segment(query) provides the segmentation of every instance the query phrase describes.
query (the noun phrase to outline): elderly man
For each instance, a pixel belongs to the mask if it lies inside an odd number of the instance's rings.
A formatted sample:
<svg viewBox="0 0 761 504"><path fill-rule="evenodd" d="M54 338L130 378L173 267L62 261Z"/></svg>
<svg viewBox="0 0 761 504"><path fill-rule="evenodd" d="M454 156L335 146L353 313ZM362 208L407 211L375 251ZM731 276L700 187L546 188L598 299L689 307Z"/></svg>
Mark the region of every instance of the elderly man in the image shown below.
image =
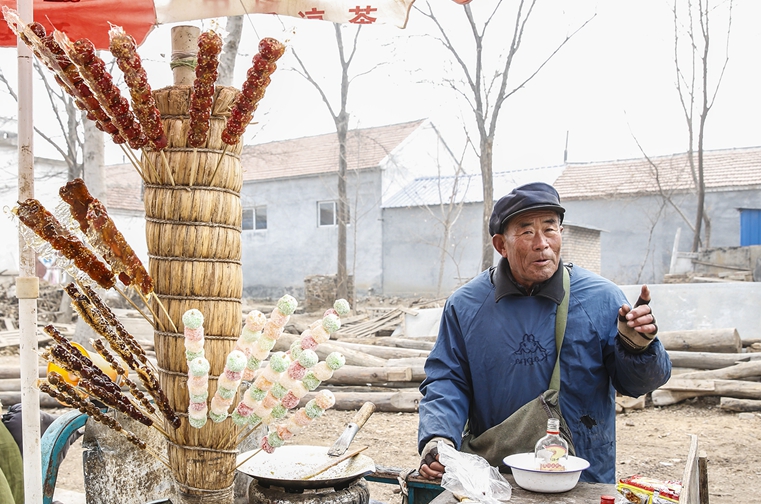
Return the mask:
<svg viewBox="0 0 761 504"><path fill-rule="evenodd" d="M438 459L437 443L440 439L460 450L463 439L472 440L484 435L500 440L499 427L505 420L548 389L557 358L556 312L567 298L567 315L559 362L560 380L559 407L571 433L576 454L592 464L581 476L584 481L615 483L615 392L636 397L656 389L670 378L671 364L661 343L654 337L658 330L649 306L650 291L642 285L640 298L632 310L621 290L610 281L572 264L563 265L560 257L564 212L556 189L544 183L533 183L518 187L496 202L489 226L494 247L502 257L499 263L456 291L446 302L437 341L425 365L426 377L420 388L424 396L420 404L418 446L422 457L420 474L428 478L442 477L444 468ZM570 293L565 290L563 269L570 274Z"/></svg>

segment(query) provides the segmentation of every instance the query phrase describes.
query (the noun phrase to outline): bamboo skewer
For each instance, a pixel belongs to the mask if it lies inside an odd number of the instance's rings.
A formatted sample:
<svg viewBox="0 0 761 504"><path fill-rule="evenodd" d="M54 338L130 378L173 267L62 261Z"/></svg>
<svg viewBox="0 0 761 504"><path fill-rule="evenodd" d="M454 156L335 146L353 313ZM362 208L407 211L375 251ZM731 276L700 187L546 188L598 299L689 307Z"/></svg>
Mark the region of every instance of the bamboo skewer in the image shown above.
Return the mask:
<svg viewBox="0 0 761 504"><path fill-rule="evenodd" d="M154 164L153 163L144 151L144 157L148 165L151 169L151 171L155 176L155 182L158 183L160 182L160 178L157 170Z"/></svg>
<svg viewBox="0 0 761 504"><path fill-rule="evenodd" d="M152 456L159 462L161 463L171 471L172 471L172 469L167 458L166 461L161 455L155 452L146 445L145 450L148 453Z"/></svg>
<svg viewBox="0 0 761 504"><path fill-rule="evenodd" d="M213 182L214 181L219 168L222 162L229 147L229 145L225 144L224 148L217 163L210 179L207 185L211 186Z"/></svg>
<svg viewBox="0 0 761 504"><path fill-rule="evenodd" d="M128 149L123 144L119 144L124 153L138 173L143 181L147 183L146 177L143 172L140 168L140 164Z"/></svg>
<svg viewBox="0 0 761 504"><path fill-rule="evenodd" d="M164 167L165 167L170 180L172 186L175 186L175 182L173 178L172 172L167 159L165 155L163 150L160 151L160 155L163 162Z"/></svg>
<svg viewBox="0 0 761 504"><path fill-rule="evenodd" d="M189 178L189 182L188 186L191 187L194 185L196 172L197 152L197 148L194 148L192 157L190 165L191 169Z"/></svg>
<svg viewBox="0 0 761 504"><path fill-rule="evenodd" d="M223 438L224 439L229 439L232 437L233 431L237 430L237 425L233 422L231 422L231 426L230 427L226 432ZM237 433L236 436L237 438Z"/></svg>
<svg viewBox="0 0 761 504"><path fill-rule="evenodd" d="M141 316L153 326L155 325L155 322L149 319L139 307L131 300L127 294L116 286L114 288L132 307L136 309Z"/></svg>
<svg viewBox="0 0 761 504"><path fill-rule="evenodd" d="M365 446L350 451L338 457L335 457L335 460L330 461L316 469L312 472L300 478L302 480L308 480L316 476L346 460L350 458L355 456L369 447Z"/></svg>
<svg viewBox="0 0 761 504"><path fill-rule="evenodd" d="M152 308L147 298L140 292L139 288L132 286L145 305L154 317L155 325L159 327L160 330L165 331L165 327L161 324L160 320ZM170 321L171 324L171 318ZM175 331L176 333L176 328Z"/></svg>
<svg viewBox="0 0 761 504"><path fill-rule="evenodd" d="M163 304L153 290L149 295L149 297L153 297L156 301L163 312L166 316L174 331L174 332L178 332L178 330L176 326L173 322L168 312Z"/></svg>
<svg viewBox="0 0 761 504"><path fill-rule="evenodd" d="M244 460L236 465L234 469L236 470L255 456L260 452L263 450L260 448L256 450L255 451L255 452Z"/></svg>
<svg viewBox="0 0 761 504"><path fill-rule="evenodd" d="M240 444L262 425L262 422L260 421L249 430L246 434L241 436L241 435L243 431L242 430L239 434L238 440L236 444Z"/></svg>

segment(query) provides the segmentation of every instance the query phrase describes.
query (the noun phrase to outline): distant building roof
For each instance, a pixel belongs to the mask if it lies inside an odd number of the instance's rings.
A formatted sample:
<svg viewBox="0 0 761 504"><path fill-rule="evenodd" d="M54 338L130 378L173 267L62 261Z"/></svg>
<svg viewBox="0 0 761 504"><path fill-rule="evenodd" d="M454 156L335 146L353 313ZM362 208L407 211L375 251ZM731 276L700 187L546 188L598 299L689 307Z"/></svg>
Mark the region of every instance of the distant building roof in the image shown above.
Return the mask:
<svg viewBox="0 0 761 504"><path fill-rule="evenodd" d="M696 186L692 176L687 153L679 153L671 155L643 158L611 161L607 162L569 163L554 185L560 194L562 200L573 200L619 196L632 196L656 193L660 192L659 185L666 192L682 192L694 190ZM704 182L707 190L757 186L761 189L761 147L704 151ZM693 156L697 164L697 152Z"/></svg>
<svg viewBox="0 0 761 504"><path fill-rule="evenodd" d="M481 174L464 174L457 176L431 177L423 177L417 178L389 199L383 206L387 208L402 207L429 206L452 202L459 203L474 203L483 201ZM546 167L493 173L493 191L495 200L506 194L515 187L526 183L539 181L552 184L564 170L563 166Z"/></svg>
<svg viewBox="0 0 761 504"><path fill-rule="evenodd" d="M140 176L132 164L106 165L105 172L107 187L107 207L109 210L114 209L145 212L142 194L142 181Z"/></svg>
<svg viewBox="0 0 761 504"><path fill-rule="evenodd" d="M244 181L252 181L294 177L337 172L338 166L339 147L336 133L278 141L255 145L244 146L241 156ZM426 120L418 120L410 122L371 128L349 130L347 140L347 160L349 169L366 169L378 166L383 159L415 131Z"/></svg>

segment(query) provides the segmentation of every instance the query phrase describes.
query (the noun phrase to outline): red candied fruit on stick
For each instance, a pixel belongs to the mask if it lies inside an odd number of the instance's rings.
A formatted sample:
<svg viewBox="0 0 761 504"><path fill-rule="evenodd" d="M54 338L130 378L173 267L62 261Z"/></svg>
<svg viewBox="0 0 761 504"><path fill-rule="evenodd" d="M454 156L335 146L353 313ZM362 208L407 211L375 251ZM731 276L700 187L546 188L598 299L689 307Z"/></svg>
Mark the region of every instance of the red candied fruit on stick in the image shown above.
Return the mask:
<svg viewBox="0 0 761 504"><path fill-rule="evenodd" d="M283 55L285 50L285 45L273 38L269 37L264 37L259 43L259 52L263 58L269 61L275 61Z"/></svg>
<svg viewBox="0 0 761 504"><path fill-rule="evenodd" d="M188 145L192 147L201 147L206 143L210 122L211 108L213 103L214 85L218 76L218 56L222 49L222 37L212 30L201 33L198 39L198 62L195 72L196 76L191 95L189 111L190 121L188 133Z"/></svg>
<svg viewBox="0 0 761 504"><path fill-rule="evenodd" d="M252 118L258 102L264 95L264 90L270 81L269 76L277 68L275 62L284 54L285 46L274 38L263 38L259 44L259 52L252 58L252 66L247 73L247 78L243 85L243 90L237 95L225 128L222 133L222 141L230 146L238 142ZM237 119L242 116L242 120Z"/></svg>

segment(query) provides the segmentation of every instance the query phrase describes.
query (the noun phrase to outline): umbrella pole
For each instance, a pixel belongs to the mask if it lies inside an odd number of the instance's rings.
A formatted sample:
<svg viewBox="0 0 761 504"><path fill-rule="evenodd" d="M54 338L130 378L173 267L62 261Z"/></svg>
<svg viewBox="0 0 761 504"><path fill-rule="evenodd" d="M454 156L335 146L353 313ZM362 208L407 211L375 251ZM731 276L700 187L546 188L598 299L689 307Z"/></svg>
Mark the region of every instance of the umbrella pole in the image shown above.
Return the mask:
<svg viewBox="0 0 761 504"><path fill-rule="evenodd" d="M19 276L17 280L17 296L19 301L20 357L22 399L24 487L26 504L42 504L42 468L41 461L39 392L35 385L38 373L38 348L36 331L37 319L38 280L36 276L35 253L31 248L25 246L23 238L19 234ZM32 54L29 48L21 41L17 41L18 76L18 196L20 201L34 197L33 114L33 87ZM31 22L33 18L33 0L18 0L18 13L22 19Z"/></svg>

